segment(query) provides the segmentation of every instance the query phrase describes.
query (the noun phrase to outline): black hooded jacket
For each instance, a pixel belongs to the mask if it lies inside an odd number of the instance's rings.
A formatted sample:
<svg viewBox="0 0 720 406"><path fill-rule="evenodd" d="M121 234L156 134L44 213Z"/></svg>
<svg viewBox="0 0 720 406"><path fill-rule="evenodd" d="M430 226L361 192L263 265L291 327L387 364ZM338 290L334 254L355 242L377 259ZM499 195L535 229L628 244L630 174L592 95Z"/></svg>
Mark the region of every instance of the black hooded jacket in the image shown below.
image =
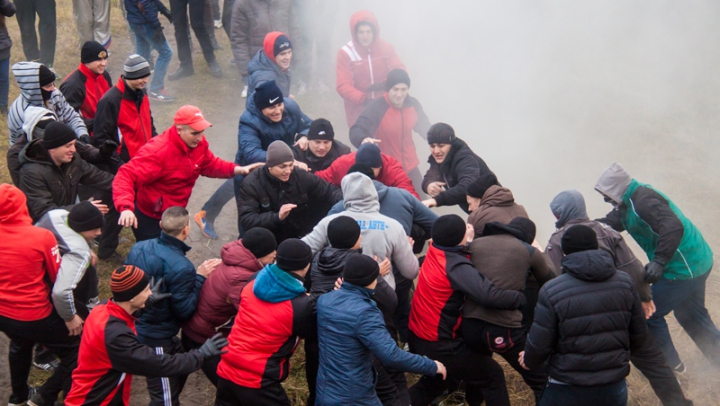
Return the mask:
<svg viewBox="0 0 720 406"><path fill-rule="evenodd" d="M631 352L640 348L646 339L647 327L639 296L635 288L632 278L623 272L617 272L610 254L602 250L592 250L570 254L562 259L564 274L546 283L540 291L534 322L529 333L525 349L525 364L530 368L536 368L548 360L548 373L551 378L571 385L590 386L614 383L624 379L630 372L629 360Z"/></svg>

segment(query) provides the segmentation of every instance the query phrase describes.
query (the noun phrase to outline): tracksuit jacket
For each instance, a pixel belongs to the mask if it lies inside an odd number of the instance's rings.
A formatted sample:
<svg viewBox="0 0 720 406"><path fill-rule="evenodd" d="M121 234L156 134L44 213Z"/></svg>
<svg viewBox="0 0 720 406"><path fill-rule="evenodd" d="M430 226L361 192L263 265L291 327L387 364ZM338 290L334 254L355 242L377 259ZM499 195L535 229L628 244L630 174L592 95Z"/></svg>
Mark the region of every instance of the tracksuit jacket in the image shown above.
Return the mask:
<svg viewBox="0 0 720 406"><path fill-rule="evenodd" d="M88 131L92 133L94 130L93 124L99 101L103 96L112 86L112 80L110 75L107 70L101 75L96 74L89 69L81 62L77 69L65 78L63 82L60 86L60 90L68 102L80 115Z"/></svg>

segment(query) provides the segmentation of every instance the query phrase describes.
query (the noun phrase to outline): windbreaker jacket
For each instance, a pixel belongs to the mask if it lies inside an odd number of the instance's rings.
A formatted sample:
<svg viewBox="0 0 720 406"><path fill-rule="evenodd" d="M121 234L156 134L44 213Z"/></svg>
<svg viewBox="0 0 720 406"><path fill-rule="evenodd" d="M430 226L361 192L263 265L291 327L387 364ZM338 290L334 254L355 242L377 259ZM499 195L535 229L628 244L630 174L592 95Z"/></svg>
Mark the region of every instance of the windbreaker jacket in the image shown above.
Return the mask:
<svg viewBox="0 0 720 406"><path fill-rule="evenodd" d="M165 7L160 0L124 0L125 9L127 14L126 18L130 24L147 25L154 29L162 29L161 24L158 18L158 12ZM168 15L170 10L166 10Z"/></svg>
<svg viewBox="0 0 720 406"><path fill-rule="evenodd" d="M399 222L379 213L380 207L377 192L370 178L360 173L351 173L344 178L342 184L342 194L345 198L344 202L346 211L323 218L309 234L302 238L311 248L314 255L329 244L327 229L330 222L335 218L341 216L348 216L357 221L361 231L361 246L364 254L372 257L377 256L379 261L389 258L395 268L403 277L412 280L417 276L419 267L418 262L408 241L405 231ZM390 286L395 289L395 277L391 272L384 277Z"/></svg>
<svg viewBox="0 0 720 406"><path fill-rule="evenodd" d="M255 53L255 54L248 64L247 70L249 75L248 82L248 88L246 104L251 100L256 87L265 82L273 80L280 89L284 98L290 97L291 75L290 70L284 70L273 60L269 58L262 48Z"/></svg>
<svg viewBox="0 0 720 406"><path fill-rule="evenodd" d="M377 180L387 186L395 187L403 189L419 199L419 197L410 179L400 163L394 158L388 155L381 154L382 162L382 167L376 177ZM349 169L356 163L356 158L357 150L349 154L344 155L335 160L329 168L316 173L317 176L334 185L340 186L343 178L347 174Z"/></svg>
<svg viewBox="0 0 720 406"><path fill-rule="evenodd" d="M50 299L52 285L56 280L61 261L61 257L54 236L50 231L33 226L29 215L25 197L19 189L9 184L0 184L0 257L2 261L0 278L0 316L20 321L34 321L43 319L51 314L53 307Z"/></svg>
<svg viewBox="0 0 720 406"><path fill-rule="evenodd" d="M520 217L529 218L528 214L523 206L516 203L512 193L509 189L499 186L493 185L486 191L478 208L469 214L467 223L473 225L475 232L475 238L481 237L486 224L492 222L499 222L507 225L513 218Z"/></svg>
<svg viewBox="0 0 720 406"><path fill-rule="evenodd" d="M267 149L271 143L277 140L281 140L291 147L303 135L307 135L312 120L301 111L297 103L292 99L284 98L284 109L282 120L277 123L270 121L257 107L252 97L248 97L246 109L240 117L238 137L238 149L235 162L243 166L259 162L265 162Z"/></svg>
<svg viewBox="0 0 720 406"><path fill-rule="evenodd" d="M438 370L433 360L422 356L403 351L386 330L382 314L372 299L373 291L345 282L339 290L330 292L320 297L317 303L317 318L320 359L317 380L317 394L316 405L382 405L375 391L377 374L373 367L373 357L377 357L383 366L396 370L433 376Z"/></svg>
<svg viewBox="0 0 720 406"><path fill-rule="evenodd" d="M113 197L116 209L120 212L124 210L133 210L136 204L140 211L151 218L160 219L166 209L173 206L186 206L196 180L200 175L215 178L230 178L234 176L235 165L214 156L204 135L197 147L190 149L180 137L175 126L171 126L163 134L150 140L130 162L120 167L113 183Z"/></svg>
<svg viewBox="0 0 720 406"><path fill-rule="evenodd" d="M381 152L393 157L399 161L405 172L409 172L418 167L419 162L412 134L415 130L423 139L427 139L427 133L431 124L420 103L414 98L408 95L405 99L401 108L394 107L390 102L386 93L382 98L376 100L367 106L350 129L349 136L351 143L358 149L364 139L369 137L381 140L379 145Z"/></svg>
<svg viewBox="0 0 720 406"><path fill-rule="evenodd" d="M579 386L591 386L615 383L625 378L630 372L630 354L641 347L646 339L647 327L640 300L631 278L623 272L616 272L611 256L602 249L574 253L563 258L562 265L567 272L544 285L540 291L533 324L530 330L525 347L525 364L530 368L537 368L547 361L549 377L567 384Z"/></svg>
<svg viewBox="0 0 720 406"><path fill-rule="evenodd" d="M54 209L60 208L70 211L77 200L78 190L81 185L107 192L112 190L113 175L102 171L96 167L89 164L76 153L70 163L57 166L52 160L48 152L42 145L42 140L38 139L27 144L20 154L19 161L21 165L20 170L19 188L25 193L29 210L34 222L38 220L47 212Z"/></svg>
<svg viewBox="0 0 720 406"><path fill-rule="evenodd" d="M191 318L196 310L201 289L205 281L205 277L197 273L193 264L185 255L191 249L184 242L161 231L160 237L153 239L139 242L133 246L125 262L126 264L133 265L143 270L149 278L154 278L156 282L162 279L161 293L172 293L171 297L159 302L150 310L143 313L137 321L137 330L139 341L154 347L163 345L179 333L181 323Z"/></svg>
<svg viewBox="0 0 720 406"><path fill-rule="evenodd" d="M422 340L433 342L445 341L454 342L458 349L463 345L457 334L462 318L461 311L466 298L471 298L484 307L502 310L516 310L526 303L524 295L516 290L502 290L494 286L490 280L482 276L474 267L467 254L462 251L462 247L441 247L431 243L422 266L415 292L412 299L409 321L409 330Z"/></svg>
<svg viewBox="0 0 720 406"><path fill-rule="evenodd" d="M248 388L260 388L283 381L289 376L289 361L299 343L299 338L317 337L317 323L315 303L305 291L300 277L292 273L285 272L273 264L267 266L251 281L243 288L241 296L241 305L229 337L228 353L223 354L217 370L219 376L236 384Z"/></svg>
<svg viewBox="0 0 720 406"><path fill-rule="evenodd" d="M262 227L272 231L278 244L288 238L299 238L310 232L313 228L325 215L331 206L342 198L342 193L337 187L326 182L312 174L298 168L294 168L287 182L283 182L271 175L267 167L262 167L255 170L245 177L240 187L240 194L237 202L240 223L245 230L255 227ZM285 204L293 204L297 205L284 220L280 220L279 215L280 208Z"/></svg>
<svg viewBox="0 0 720 406"><path fill-rule="evenodd" d="M22 129L25 119L25 112L29 106L46 107L55 113L59 121L71 127L78 137L88 136L88 131L80 116L66 100L60 90L54 90L46 104L43 100L39 80L39 69L42 64L35 62L18 62L12 66L12 71L18 83L20 94L10 107L8 114L7 121L10 139L10 145L14 144L22 135Z"/></svg>
<svg viewBox="0 0 720 406"><path fill-rule="evenodd" d="M301 150L299 146L294 146L293 149L295 160L302 162L308 165L309 169L314 173L327 169L340 157L351 153L351 149L339 141L333 140L331 148L324 157L316 157L308 147L305 151Z"/></svg>
<svg viewBox="0 0 720 406"><path fill-rule="evenodd" d="M362 9L351 16L350 25L351 36L352 40L347 43L338 51L336 67L336 89L344 101L348 127L352 126L357 120L366 105L372 101L383 96L385 82L390 71L397 68L406 70L405 66L397 55L392 45L380 38L380 28L377 20L373 13ZM362 46L356 37L357 25L360 23L367 23L373 27L374 40L367 48Z"/></svg>
<svg viewBox="0 0 720 406"><path fill-rule="evenodd" d="M427 159L430 166L423 179L422 188L426 194L428 185L433 182L445 182L445 190L434 197L437 207L459 205L462 210L468 213L467 197L467 187L482 175L493 174L484 161L472 151L468 145L457 137L453 142L449 153L445 158L442 164L438 164L432 155Z"/></svg>
<svg viewBox="0 0 720 406"><path fill-rule="evenodd" d="M7 29L5 17L11 17L15 14L16 10L15 4L9 0L0 0L0 60L8 59L10 56L10 49L12 46L12 40Z"/></svg>
<svg viewBox="0 0 720 406"><path fill-rule="evenodd" d="M107 140L115 141L119 146L117 152L125 163L138 154L140 148L157 135L150 109L150 103L144 88L136 91L127 86L122 75L115 86L106 93L98 103L94 126L93 143L97 146Z"/></svg>
<svg viewBox="0 0 720 406"><path fill-rule="evenodd" d="M99 101L103 96L112 86L112 80L107 70L101 75L96 74L89 69L81 62L79 67L64 79L63 83L60 86L60 90L72 108L79 113L88 131L92 133L94 130L93 124Z"/></svg>
<svg viewBox="0 0 720 406"><path fill-rule="evenodd" d="M127 406L130 402L132 375L140 375L148 377L162 377L186 375L197 370L202 366L204 359L197 350L172 355L156 353L154 349L140 343L135 335L135 319L112 300L98 305L94 308L84 325L78 358L78 364L72 375L72 388L63 401L66 406L100 405L105 406Z"/></svg>
<svg viewBox="0 0 720 406"><path fill-rule="evenodd" d="M196 342L201 343L216 334L216 329L230 321L237 313L240 303L240 294L250 278L262 269L262 265L254 255L243 245L242 240L236 240L224 245L221 252L222 263L209 276L202 287L198 301L197 310L191 319L187 321L183 327L183 332Z"/></svg>

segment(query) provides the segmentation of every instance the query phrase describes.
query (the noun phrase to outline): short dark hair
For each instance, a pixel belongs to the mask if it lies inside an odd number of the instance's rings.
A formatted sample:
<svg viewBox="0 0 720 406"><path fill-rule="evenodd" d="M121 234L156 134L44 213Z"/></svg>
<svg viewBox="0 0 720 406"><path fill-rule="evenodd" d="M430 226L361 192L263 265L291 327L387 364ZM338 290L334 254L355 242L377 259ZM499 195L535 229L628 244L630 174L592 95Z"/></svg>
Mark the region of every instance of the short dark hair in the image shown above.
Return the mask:
<svg viewBox="0 0 720 406"><path fill-rule="evenodd" d="M173 206L164 211L161 218L161 225L162 231L172 236L177 236L189 223L189 213L185 208L178 206Z"/></svg>

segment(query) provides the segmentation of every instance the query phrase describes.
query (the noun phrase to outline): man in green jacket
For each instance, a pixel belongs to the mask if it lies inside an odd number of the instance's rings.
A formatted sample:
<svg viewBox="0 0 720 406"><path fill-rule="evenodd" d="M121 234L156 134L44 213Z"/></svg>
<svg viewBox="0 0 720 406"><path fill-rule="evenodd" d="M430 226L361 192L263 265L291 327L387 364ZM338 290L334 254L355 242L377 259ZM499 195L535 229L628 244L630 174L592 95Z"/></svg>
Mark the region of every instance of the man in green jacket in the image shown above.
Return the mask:
<svg viewBox="0 0 720 406"><path fill-rule="evenodd" d="M716 365L720 365L720 333L714 324L705 306L705 289L707 280L713 265L713 253L700 232L671 200L648 184L643 184L634 179L617 163L613 163L601 176L595 187L614 208L602 221L620 232L626 230L646 253L650 262L645 265L645 282L651 283L656 312L648 320L648 327L665 354L671 367L678 372L685 372L685 367L674 347L664 316L674 311L676 319L708 359Z"/></svg>

